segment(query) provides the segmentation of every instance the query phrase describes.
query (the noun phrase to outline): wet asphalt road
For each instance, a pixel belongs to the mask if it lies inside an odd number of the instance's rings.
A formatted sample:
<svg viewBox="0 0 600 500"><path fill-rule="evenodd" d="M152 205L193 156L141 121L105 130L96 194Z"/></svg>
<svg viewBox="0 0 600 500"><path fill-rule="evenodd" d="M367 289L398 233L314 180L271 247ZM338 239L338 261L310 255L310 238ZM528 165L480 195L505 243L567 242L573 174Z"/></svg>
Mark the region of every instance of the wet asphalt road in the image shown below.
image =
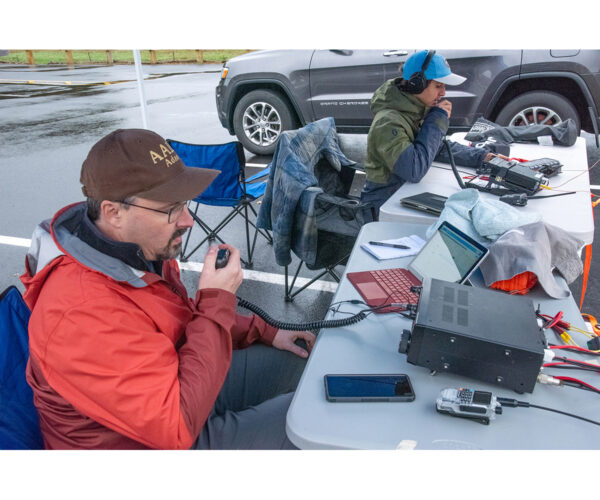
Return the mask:
<svg viewBox="0 0 600 500"><path fill-rule="evenodd" d="M55 68L12 66L0 65L0 167L2 174L0 205L0 236L30 239L35 225L69 203L83 200L79 180L80 166L91 146L104 135L117 128L143 127L134 66ZM234 140L218 121L214 93L221 69L221 65L159 65L144 66L146 99L148 103L148 127L165 137L185 142L214 144ZM333 294L326 291L305 290L291 303L284 303L282 286L268 281L283 275L283 268L275 264L272 247L259 237L255 253L253 270L262 273L257 280L245 280L237 294L265 308L275 318L291 321L323 319ZM0 291L11 284L23 289L18 277L22 273L26 247L0 244L4 271L0 275ZM236 222L222 233L227 242L242 248L245 242L242 222ZM195 293L199 273L185 270L181 274L190 293ZM224 216L224 209L201 206L208 220L216 222ZM205 245L189 259L194 262L202 262L206 249ZM266 164L270 159L247 156L249 162ZM193 245L199 232L193 231L191 241ZM301 276L312 276L311 272L301 272Z"/></svg>
<svg viewBox="0 0 600 500"><path fill-rule="evenodd" d="M142 127L142 121L134 66L92 67L37 67L0 65L0 167L2 174L0 205L0 236L29 239L36 223L51 216L64 205L82 200L79 178L81 164L90 148L97 140L116 128ZM220 143L234 140L218 121L213 91L219 79L221 65L144 65L145 91L148 104L148 127L165 137L193 143ZM260 305L276 318L292 321L316 320L324 316L332 297L332 292L306 290L291 303L284 303L282 286L269 281L273 275L283 275L283 269L275 264L272 248L259 238L253 270L262 273L259 280L245 280L239 291L239 295ZM26 247L0 243L3 271L0 275L0 291L12 284L24 290L18 278L22 272ZM600 313L600 269L597 264L600 260L600 248L595 255L583 311L595 315ZM366 136L341 135L341 143L350 158L360 160L364 153ZM238 222L223 233L226 240L241 248L244 243L242 224ZM588 165L592 165L600 159L600 155L590 134L582 133L588 144ZM195 292L198 275L195 271L182 271L183 279L190 292ZM210 209L203 206L202 210L214 221L223 213L221 209ZM600 184L600 167L590 171L590 184ZM270 158L247 155L248 162L267 164ZM202 263L205 247L200 250L189 260ZM578 299L582 283L580 278L572 286L573 293ZM354 188L359 190L362 178L358 178ZM312 276L311 272L302 272L301 276Z"/></svg>

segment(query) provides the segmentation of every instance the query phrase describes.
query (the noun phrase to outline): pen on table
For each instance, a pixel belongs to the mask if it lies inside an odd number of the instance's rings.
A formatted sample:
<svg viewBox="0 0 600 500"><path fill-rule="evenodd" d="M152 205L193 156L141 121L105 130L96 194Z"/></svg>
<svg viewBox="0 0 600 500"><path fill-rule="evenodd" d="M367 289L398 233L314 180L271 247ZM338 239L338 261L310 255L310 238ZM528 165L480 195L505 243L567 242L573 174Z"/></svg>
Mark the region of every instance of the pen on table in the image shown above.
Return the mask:
<svg viewBox="0 0 600 500"><path fill-rule="evenodd" d="M394 248L401 249L410 249L410 247L408 246L397 244L388 243L375 241L370 241L369 244L377 246L381 246Z"/></svg>

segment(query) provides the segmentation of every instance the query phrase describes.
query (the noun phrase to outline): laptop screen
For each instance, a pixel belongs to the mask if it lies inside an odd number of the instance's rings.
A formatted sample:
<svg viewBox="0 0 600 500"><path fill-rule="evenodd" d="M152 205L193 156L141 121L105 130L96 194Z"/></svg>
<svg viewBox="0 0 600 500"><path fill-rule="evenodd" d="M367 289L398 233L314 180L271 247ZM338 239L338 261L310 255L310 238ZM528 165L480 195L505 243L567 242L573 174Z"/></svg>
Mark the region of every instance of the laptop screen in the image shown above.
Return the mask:
<svg viewBox="0 0 600 500"><path fill-rule="evenodd" d="M422 281L424 277L439 279L446 281L462 283L467 279L487 254L488 250L483 246L452 225L447 222L443 222L431 238L409 265L409 269Z"/></svg>

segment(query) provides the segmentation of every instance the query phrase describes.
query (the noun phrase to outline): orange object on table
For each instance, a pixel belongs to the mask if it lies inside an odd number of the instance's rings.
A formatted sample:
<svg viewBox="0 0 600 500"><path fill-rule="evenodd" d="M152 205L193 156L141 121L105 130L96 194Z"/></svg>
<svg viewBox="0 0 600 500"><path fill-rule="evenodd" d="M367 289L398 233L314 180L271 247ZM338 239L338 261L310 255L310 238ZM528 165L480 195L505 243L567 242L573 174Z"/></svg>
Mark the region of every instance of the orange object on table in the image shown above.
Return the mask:
<svg viewBox="0 0 600 500"><path fill-rule="evenodd" d="M491 288L502 290L512 294L527 294L533 286L537 283L537 276L533 273L529 271L522 272L523 273L516 275L510 279L495 282L490 285Z"/></svg>

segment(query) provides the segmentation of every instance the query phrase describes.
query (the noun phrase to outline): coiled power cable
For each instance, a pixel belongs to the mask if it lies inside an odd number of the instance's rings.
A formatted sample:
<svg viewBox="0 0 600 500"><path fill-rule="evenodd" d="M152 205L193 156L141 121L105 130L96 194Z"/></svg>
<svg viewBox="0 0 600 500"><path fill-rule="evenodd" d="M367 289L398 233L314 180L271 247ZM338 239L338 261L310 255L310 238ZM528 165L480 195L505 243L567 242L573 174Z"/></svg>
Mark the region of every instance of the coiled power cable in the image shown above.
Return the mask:
<svg viewBox="0 0 600 500"><path fill-rule="evenodd" d="M335 328L348 326L359 322L366 318L367 314L363 311L347 318L332 320L325 320L303 323L291 323L279 321L274 319L267 313L255 304L251 303L244 299L237 297L237 301L239 306L249 310L262 318L265 322L274 327L281 329L294 331L313 330L317 330L325 328Z"/></svg>

